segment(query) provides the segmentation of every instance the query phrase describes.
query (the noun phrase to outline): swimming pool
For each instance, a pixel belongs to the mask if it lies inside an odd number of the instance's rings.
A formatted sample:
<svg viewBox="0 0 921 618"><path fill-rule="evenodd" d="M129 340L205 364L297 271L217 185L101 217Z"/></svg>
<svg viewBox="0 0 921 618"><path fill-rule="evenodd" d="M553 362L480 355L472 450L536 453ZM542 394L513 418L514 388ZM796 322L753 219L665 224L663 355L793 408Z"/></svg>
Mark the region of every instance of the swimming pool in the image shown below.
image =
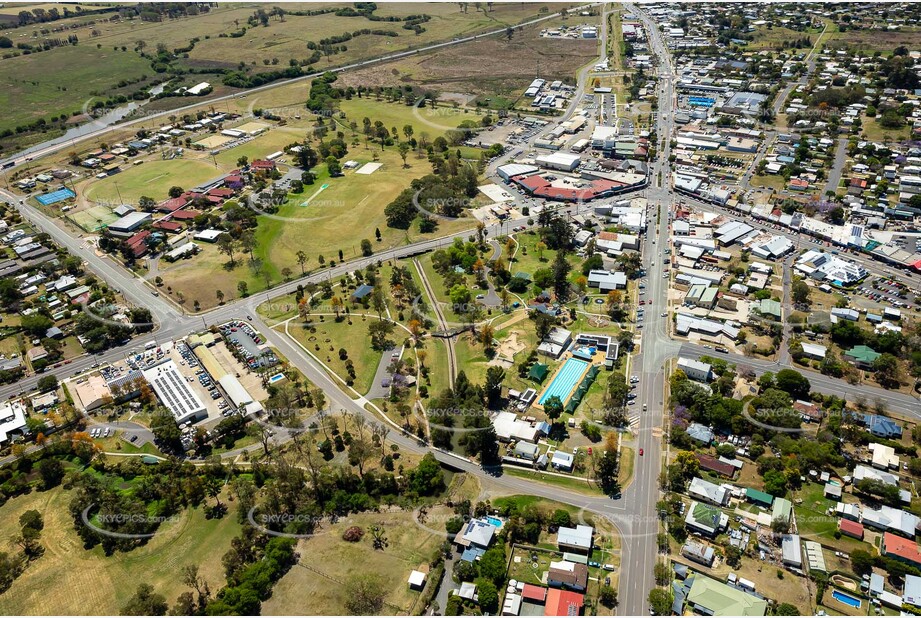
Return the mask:
<svg viewBox="0 0 921 618"><path fill-rule="evenodd" d="M543 405L547 399L554 396L558 396L565 405L567 400L583 375L588 365L586 361L573 358L569 358L555 376L553 380L548 386L542 394L538 402L539 405Z"/></svg>
<svg viewBox="0 0 921 618"><path fill-rule="evenodd" d="M501 528L503 524L502 520L499 519L494 517L488 516L487 518L486 516L486 521L492 525L498 528Z"/></svg>
<svg viewBox="0 0 921 618"><path fill-rule="evenodd" d="M269 383L272 384L276 383L284 379L285 377L283 373L279 373L270 377L268 380Z"/></svg>
<svg viewBox="0 0 921 618"><path fill-rule="evenodd" d="M837 590L833 590L832 597L840 602L841 602L854 608L860 608L862 604L860 599L856 598L852 596Z"/></svg>

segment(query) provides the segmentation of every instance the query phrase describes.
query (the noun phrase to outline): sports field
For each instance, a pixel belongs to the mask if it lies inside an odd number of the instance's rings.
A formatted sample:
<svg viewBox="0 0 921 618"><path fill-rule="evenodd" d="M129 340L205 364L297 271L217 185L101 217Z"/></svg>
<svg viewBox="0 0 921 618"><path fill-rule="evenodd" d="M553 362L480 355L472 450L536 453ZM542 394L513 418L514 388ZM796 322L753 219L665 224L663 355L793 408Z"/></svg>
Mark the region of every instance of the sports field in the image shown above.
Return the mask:
<svg viewBox="0 0 921 618"><path fill-rule="evenodd" d="M110 204L137 204L141 196L148 196L159 202L167 198L169 190L173 185L188 189L214 178L227 170L216 168L209 158L200 160L186 159L159 160L147 161L142 165L132 166L118 174L101 179L92 178L78 187L85 199L91 202Z"/></svg>

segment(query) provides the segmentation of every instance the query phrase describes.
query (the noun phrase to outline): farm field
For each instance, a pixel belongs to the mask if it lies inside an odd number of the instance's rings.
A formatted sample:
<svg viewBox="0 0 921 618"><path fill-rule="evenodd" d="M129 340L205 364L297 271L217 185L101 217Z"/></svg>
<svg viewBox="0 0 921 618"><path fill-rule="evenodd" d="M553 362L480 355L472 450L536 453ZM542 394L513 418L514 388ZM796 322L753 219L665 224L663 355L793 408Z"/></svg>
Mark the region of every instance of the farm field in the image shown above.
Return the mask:
<svg viewBox="0 0 921 618"><path fill-rule="evenodd" d="M130 95L155 74L149 60L139 54L138 41L149 51L162 44L169 50L189 47L192 37L199 39L191 50L175 61L178 66L200 70L238 68L241 64L254 73L286 67L290 60L305 60L310 54L304 43L363 29L393 31L396 36L366 34L351 38L344 52L324 58L307 70L317 70L487 30L503 28L538 16L541 6L524 3L496 4L463 13L456 3L434 4L425 8L431 18L419 35L403 27L401 22L374 22L362 16L349 17L330 14L273 16L266 25L250 26L246 22L262 5L252 4L215 5L209 12L151 22L138 19L110 19L114 14L72 17L54 22L55 27L68 27L67 33L78 37L79 44L0 60L0 81L8 86L0 95L0 103L7 112L0 122L0 130L79 111L83 103L102 93ZM0 33L18 43L35 44L41 37L38 26L0 29ZM380 6L375 14L401 17L420 13L416 4L398 3ZM286 11L314 10L342 5L286 4ZM230 92L221 83L220 75L201 75L215 86L215 95ZM162 99L152 109L175 104L176 99ZM246 28L244 35L230 38L229 33ZM135 82L118 90L117 83L123 80Z"/></svg>
<svg viewBox="0 0 921 618"><path fill-rule="evenodd" d="M214 592L225 583L221 558L240 529L235 516L230 515L218 520L206 520L201 509L183 511L177 523L166 523L150 542L129 552L105 556L100 546L87 551L74 530L68 507L71 493L60 488L47 492L36 492L10 500L0 508L0 551L17 551L10 540L19 532L18 519L25 510L38 509L46 520L40 543L46 548L45 554L28 567L3 595L2 605L6 614L82 615L88 612L115 615L136 589L140 580L149 583L172 604L178 595L187 589L176 575L186 564L195 564Z"/></svg>
<svg viewBox="0 0 921 618"><path fill-rule="evenodd" d="M428 564L444 539L443 523L433 523L425 527L415 524L412 512L394 510L381 513L356 513L342 518L335 524L324 524L326 533L300 542L297 549L301 556L300 563L294 566L274 587L272 597L262 604L263 615L346 615L347 590L343 583L358 575L370 575L380 578L385 589L389 591L382 612L388 615L412 615L413 605L420 593L411 591L405 582L411 571ZM366 534L357 544L342 540L342 533L350 526L368 527L375 524L384 526L389 544L384 550L373 550L371 543L371 534ZM449 511L443 507L429 509L429 518L435 522L442 522Z"/></svg>
<svg viewBox="0 0 921 618"><path fill-rule="evenodd" d="M389 71L376 70L371 67L347 73L340 80L347 85L372 85L385 86L406 83L425 89L435 90L456 100L487 99L491 107L513 107L532 78L534 65L539 61L541 76L547 79L573 80L577 70L597 56L598 41L539 38L540 29L575 22L575 17L564 20L558 18L515 32L511 40L504 37L493 37L469 43L462 46L438 50L392 63ZM497 63L484 63L482 58L495 58ZM586 22L599 18L581 18Z"/></svg>
<svg viewBox="0 0 921 618"><path fill-rule="evenodd" d="M51 116L80 114L85 104L92 102L94 92L119 93L115 86L119 80L132 80L154 74L148 62L131 51L116 51L109 47L101 49L79 45L61 48L37 54L24 55L0 61L0 82L5 86L0 91L0 107L5 111L0 120L0 131L9 129Z"/></svg>

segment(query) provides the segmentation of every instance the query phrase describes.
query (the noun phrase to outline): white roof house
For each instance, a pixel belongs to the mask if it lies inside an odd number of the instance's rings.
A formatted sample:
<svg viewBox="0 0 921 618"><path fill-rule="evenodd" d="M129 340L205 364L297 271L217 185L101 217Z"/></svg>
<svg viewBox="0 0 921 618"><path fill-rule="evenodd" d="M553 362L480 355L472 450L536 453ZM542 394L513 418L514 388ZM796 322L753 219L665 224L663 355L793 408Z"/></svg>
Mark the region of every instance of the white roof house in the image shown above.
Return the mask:
<svg viewBox="0 0 921 618"><path fill-rule="evenodd" d="M862 519L865 526L870 526L882 530L897 531L910 538L914 538L916 532L917 526L921 523L921 519L915 515L904 511L883 505L878 509L873 509L866 506L863 510L863 515Z"/></svg>
<svg viewBox="0 0 921 618"><path fill-rule="evenodd" d="M801 345L804 354L814 359L821 360L825 358L827 353L827 347L823 345L802 342Z"/></svg>
<svg viewBox="0 0 921 618"><path fill-rule="evenodd" d="M592 548L593 527L584 525L578 525L574 528L564 527L560 527L558 531L558 546L587 552Z"/></svg>
<svg viewBox="0 0 921 618"><path fill-rule="evenodd" d="M688 495L693 498L702 501L721 506L728 503L730 495L729 489L704 480L696 476L691 482L688 489Z"/></svg>
<svg viewBox="0 0 921 618"><path fill-rule="evenodd" d="M897 476L890 473L881 471L862 464L859 464L854 467L853 478L855 483L865 479L877 481L890 485L898 485L899 480Z"/></svg>
<svg viewBox="0 0 921 618"><path fill-rule="evenodd" d="M461 538L468 543L479 547L486 548L490 545L497 528L487 521L479 519L471 519L463 530Z"/></svg>
<svg viewBox="0 0 921 618"><path fill-rule="evenodd" d="M868 448L872 454L871 464L875 467L883 470L892 469L899 470L900 458L896 455L893 447L888 446L877 443L869 443Z"/></svg>
<svg viewBox="0 0 921 618"><path fill-rule="evenodd" d="M500 412L493 421L494 428L498 437L506 441L513 440L523 440L535 443L538 429L529 423L519 419L513 412Z"/></svg>

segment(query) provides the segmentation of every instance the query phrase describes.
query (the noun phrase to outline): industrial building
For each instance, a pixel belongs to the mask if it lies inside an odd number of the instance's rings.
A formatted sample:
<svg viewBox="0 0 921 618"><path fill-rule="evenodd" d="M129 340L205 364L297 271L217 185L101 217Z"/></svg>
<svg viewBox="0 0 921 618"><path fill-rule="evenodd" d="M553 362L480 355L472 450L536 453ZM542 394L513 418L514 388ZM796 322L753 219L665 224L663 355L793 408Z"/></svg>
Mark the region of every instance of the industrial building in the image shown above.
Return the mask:
<svg viewBox="0 0 921 618"><path fill-rule="evenodd" d="M179 371L174 361L169 360L142 372L144 377L152 386L159 400L173 414L177 424L181 425L187 422L194 422L205 419L207 415L207 410L197 395L193 392L185 378Z"/></svg>

